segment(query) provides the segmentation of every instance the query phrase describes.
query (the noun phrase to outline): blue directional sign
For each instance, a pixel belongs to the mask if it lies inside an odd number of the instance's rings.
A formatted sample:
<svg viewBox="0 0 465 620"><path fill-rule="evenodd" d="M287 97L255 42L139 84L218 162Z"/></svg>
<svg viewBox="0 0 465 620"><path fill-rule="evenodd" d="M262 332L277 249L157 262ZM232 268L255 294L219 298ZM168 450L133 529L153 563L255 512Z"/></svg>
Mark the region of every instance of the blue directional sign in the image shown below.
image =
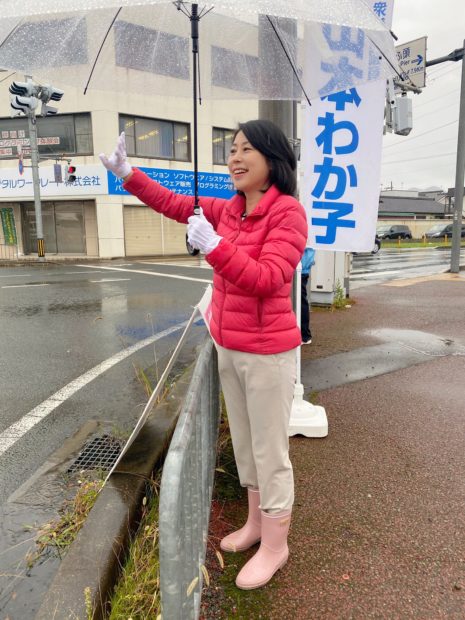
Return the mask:
<svg viewBox="0 0 465 620"><path fill-rule="evenodd" d="M190 170L179 170L139 167L143 172L163 186L179 194L190 195L194 196L194 173ZM199 188L199 196L206 196L230 199L234 194L234 189L228 174L221 173L199 172L198 178ZM112 195L129 195L123 188L123 182L112 173L108 171L108 193Z"/></svg>

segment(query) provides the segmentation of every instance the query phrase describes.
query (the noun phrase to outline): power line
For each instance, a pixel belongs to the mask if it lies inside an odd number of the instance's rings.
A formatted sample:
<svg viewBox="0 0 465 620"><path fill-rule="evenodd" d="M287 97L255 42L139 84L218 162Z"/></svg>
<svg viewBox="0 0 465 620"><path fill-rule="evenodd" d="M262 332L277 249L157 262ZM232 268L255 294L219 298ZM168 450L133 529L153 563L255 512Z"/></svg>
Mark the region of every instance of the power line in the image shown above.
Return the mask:
<svg viewBox="0 0 465 620"><path fill-rule="evenodd" d="M415 120L418 120L425 117L429 115L451 107L457 105L458 107L459 103L458 101L454 101L454 102L450 104L445 106L441 106L440 108L436 108L436 109L429 112L427 112L419 116L415 116Z"/></svg>
<svg viewBox="0 0 465 620"><path fill-rule="evenodd" d="M439 75L436 77L431 78L429 81L432 83L433 83L438 80L447 75L453 71L459 68L461 68L461 66L458 62L456 65L456 66L449 68L444 71Z"/></svg>
<svg viewBox="0 0 465 620"><path fill-rule="evenodd" d="M442 143L451 141L451 139L441 139L443 140L436 141L434 142L421 145L408 149L402 151L402 155L403 155L407 152L413 151L417 151L419 149L424 149L427 147L436 145Z"/></svg>
<svg viewBox="0 0 465 620"><path fill-rule="evenodd" d="M434 131L438 130L456 123L458 123L458 119L455 120L427 131L417 135L410 138L406 138L405 140L402 140L402 144L406 143L405 142L413 140L433 132ZM386 145L384 148L391 148L396 146L400 146L397 143L395 144Z"/></svg>
<svg viewBox="0 0 465 620"><path fill-rule="evenodd" d="M434 103L436 102L437 98L436 96L436 98L425 101L421 103L415 105L415 109L417 109L429 104ZM459 87L455 89L444 94L441 94L441 100L452 94L455 94L459 92L460 88ZM416 99L412 100L415 101L415 100Z"/></svg>
<svg viewBox="0 0 465 620"><path fill-rule="evenodd" d="M386 165L393 164L409 162L420 160L430 159L434 159L439 157L443 157L452 155L456 155L456 152L448 152L450 153L445 153L428 156L411 158L411 159L398 160L386 161L382 161L382 165Z"/></svg>

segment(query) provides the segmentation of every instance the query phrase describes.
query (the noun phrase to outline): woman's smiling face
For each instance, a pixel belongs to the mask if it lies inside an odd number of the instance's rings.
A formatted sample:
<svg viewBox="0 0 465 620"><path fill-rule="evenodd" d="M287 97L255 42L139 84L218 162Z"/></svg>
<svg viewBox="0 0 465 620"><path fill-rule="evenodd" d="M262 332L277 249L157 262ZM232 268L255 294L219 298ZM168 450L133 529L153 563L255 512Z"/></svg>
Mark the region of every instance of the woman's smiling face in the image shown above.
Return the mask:
<svg viewBox="0 0 465 620"><path fill-rule="evenodd" d="M267 160L260 151L254 148L242 131L238 131L232 144L228 160L228 168L236 190L240 190L246 194L253 192L266 190L269 186L269 182L270 168Z"/></svg>

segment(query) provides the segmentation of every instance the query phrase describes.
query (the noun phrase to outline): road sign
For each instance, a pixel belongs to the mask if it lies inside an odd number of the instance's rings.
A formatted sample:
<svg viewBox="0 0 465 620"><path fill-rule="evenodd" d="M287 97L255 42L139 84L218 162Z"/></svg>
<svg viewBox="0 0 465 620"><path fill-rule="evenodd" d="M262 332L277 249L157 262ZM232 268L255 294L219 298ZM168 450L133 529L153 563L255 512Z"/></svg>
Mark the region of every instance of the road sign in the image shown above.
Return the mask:
<svg viewBox="0 0 465 620"><path fill-rule="evenodd" d="M396 46L397 57L402 73L402 80L398 79L395 80L396 84L401 85L403 81L408 84L412 84L417 87L422 88L425 86L426 47L426 42L427 36Z"/></svg>

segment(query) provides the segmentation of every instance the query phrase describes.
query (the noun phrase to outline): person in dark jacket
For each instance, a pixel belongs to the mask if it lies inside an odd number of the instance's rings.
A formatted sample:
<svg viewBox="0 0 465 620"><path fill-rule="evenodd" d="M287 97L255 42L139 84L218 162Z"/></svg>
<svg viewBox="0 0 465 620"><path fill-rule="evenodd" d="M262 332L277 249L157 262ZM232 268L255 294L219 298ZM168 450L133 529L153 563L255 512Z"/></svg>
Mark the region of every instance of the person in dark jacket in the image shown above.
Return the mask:
<svg viewBox="0 0 465 620"><path fill-rule="evenodd" d="M315 250L307 247L304 252L301 261L302 268L301 275L301 329L302 345L311 344L312 338L310 324L310 309L307 292L308 285L311 268L315 262L314 258L315 254Z"/></svg>
<svg viewBox="0 0 465 620"><path fill-rule="evenodd" d="M293 472L289 457L288 427L296 377L296 348L301 344L301 336L290 299L293 274L305 248L308 230L304 208L294 197L296 187L294 154L284 134L270 121L256 120L240 124L234 136L228 163L228 168L237 192L230 200L200 197L201 215L193 215L193 197L178 195L163 187L127 162L124 135L120 136L115 151L110 157L100 156L105 167L124 180L124 188L156 211L188 225L188 239L191 245L202 252L214 271L210 330L218 353L218 364L240 482L248 490L249 512L246 525L222 539L220 546L225 551L242 551L261 541L259 549L238 574L235 584L244 590L263 586L288 559L287 539L294 496Z"/></svg>

